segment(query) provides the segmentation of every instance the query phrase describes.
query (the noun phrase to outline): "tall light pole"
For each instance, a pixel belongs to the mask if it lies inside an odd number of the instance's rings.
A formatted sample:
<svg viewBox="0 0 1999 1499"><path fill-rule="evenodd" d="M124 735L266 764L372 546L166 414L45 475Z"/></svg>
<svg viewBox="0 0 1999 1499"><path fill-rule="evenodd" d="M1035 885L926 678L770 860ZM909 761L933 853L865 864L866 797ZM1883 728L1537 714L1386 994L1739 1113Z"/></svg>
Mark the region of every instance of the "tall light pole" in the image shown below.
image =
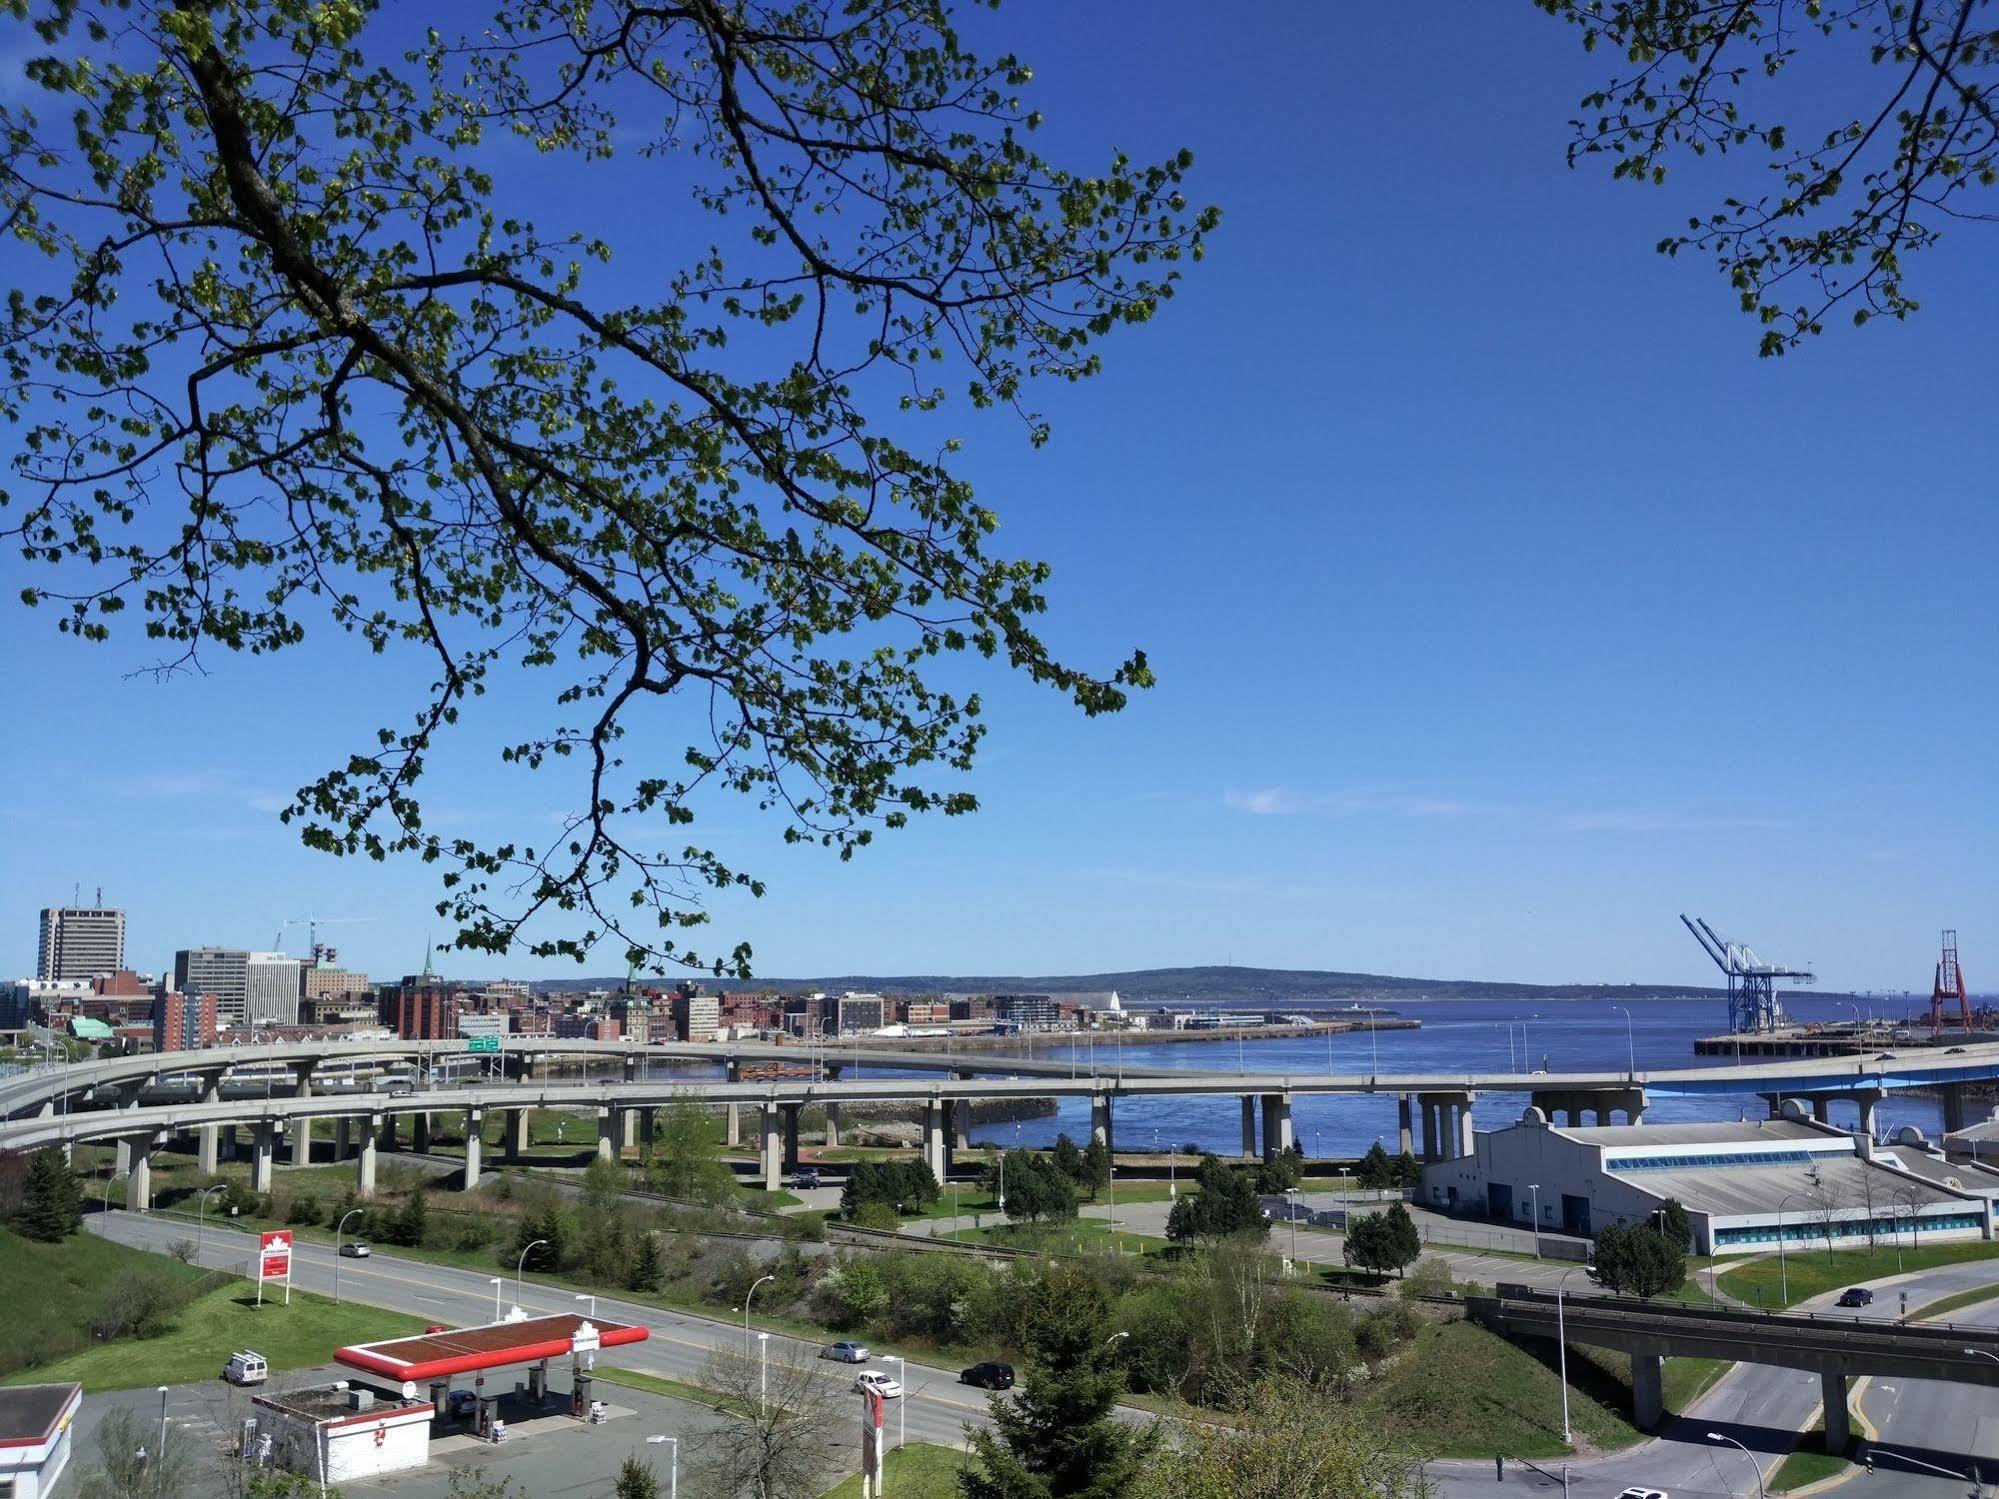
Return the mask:
<svg viewBox="0 0 1999 1499"><path fill-rule="evenodd" d="M121 1176L129 1176L129 1171L114 1171L105 1181L103 1196L103 1210L108 1216L109 1206L108 1202L111 1185Z"/></svg>
<svg viewBox="0 0 1999 1499"><path fill-rule="evenodd" d="M1295 1186L1283 1189L1287 1202L1287 1215L1290 1227L1292 1273L1296 1273L1296 1265L1298 1260L1297 1247L1297 1219L1299 1188Z"/></svg>
<svg viewBox="0 0 1999 1499"><path fill-rule="evenodd" d="M755 1280L746 1294L742 1309L743 1319L743 1349L746 1356L749 1348L750 1318L750 1303L756 1289L762 1284L776 1279L775 1274L767 1274Z"/></svg>
<svg viewBox="0 0 1999 1499"><path fill-rule="evenodd" d="M227 1183L218 1183L202 1190L198 1196L197 1219L197 1258L204 1241L205 1204L211 1193L227 1190Z"/></svg>
<svg viewBox="0 0 1999 1499"><path fill-rule="evenodd" d="M335 1305L339 1303L340 1248L346 1222L353 1217L362 1213L364 1209L356 1208L350 1210L341 1217L336 1227L333 1272L333 1298ZM496 1322L498 1319L498 1296L496 1291Z"/></svg>
<svg viewBox="0 0 1999 1499"><path fill-rule="evenodd" d="M1968 1347L1962 1350L1967 1356L1983 1357L1999 1363L1999 1354L1986 1350Z"/></svg>
<svg viewBox="0 0 1999 1499"><path fill-rule="evenodd" d="M594 1323L597 1317L597 1293L578 1293L572 1298L577 1301L588 1301L588 1319Z"/></svg>
<svg viewBox="0 0 1999 1499"><path fill-rule="evenodd" d="M1635 1081L1635 1041L1631 1011L1625 1005L1612 1005L1611 1008L1622 1012L1627 1020L1628 1078Z"/></svg>
<svg viewBox="0 0 1999 1499"><path fill-rule="evenodd" d="M768 1364L767 1357L770 1334L766 1331L759 1331L757 1335L759 1350L759 1362L760 1378L759 1403L760 1417L767 1411Z"/></svg>
<svg viewBox="0 0 1999 1499"><path fill-rule="evenodd" d="M522 1299L525 1260L534 1249L548 1245L546 1238L534 1240L523 1248L517 1260L516 1289L516 1300Z"/></svg>
<svg viewBox="0 0 1999 1499"><path fill-rule="evenodd" d="M1744 1444L1719 1432L1709 1431L1707 1435L1711 1441L1733 1445L1742 1450L1750 1462L1756 1477L1759 1499L1768 1499L1764 1486L1761 1467L1754 1456Z"/></svg>
<svg viewBox="0 0 1999 1499"><path fill-rule="evenodd" d="M903 1356L885 1355L884 1361L898 1363L898 1380L903 1392L898 1404L898 1432L896 1448L900 1449L906 1443L906 1414L907 1404L910 1398L910 1389L907 1378L906 1360Z"/></svg>
<svg viewBox="0 0 1999 1499"><path fill-rule="evenodd" d="M163 1384L157 1387L157 1393L161 1396L160 1415L160 1432L158 1450L160 1465L155 1472L164 1472L168 1418L167 1413L168 1405L169 1387Z"/></svg>
<svg viewBox="0 0 1999 1499"><path fill-rule="evenodd" d="M1579 1269L1588 1268L1579 1266L1567 1272L1558 1280L1557 1291L1559 1376L1562 1390L1563 1436L1565 1444L1572 1443L1570 1412L1569 1385L1566 1374L1565 1301L1566 1280Z"/></svg>
<svg viewBox="0 0 1999 1499"><path fill-rule="evenodd" d="M645 1438L648 1444L670 1444L670 1464L669 1499L677 1499L677 1473L679 1440L676 1436L655 1434Z"/></svg>
<svg viewBox="0 0 1999 1499"><path fill-rule="evenodd" d="M1534 1252L1537 1259L1541 1258L1540 1218L1538 1208L1538 1183L1529 1184L1532 1206L1532 1214L1534 1226Z"/></svg>
<svg viewBox="0 0 1999 1499"><path fill-rule="evenodd" d="M504 1283L504 1276L490 1277L490 1282L494 1287L494 1320L496 1324L501 1321L501 1312L502 1290Z"/></svg>
<svg viewBox="0 0 1999 1499"><path fill-rule="evenodd" d="M1789 1308L1787 1261L1786 1256L1786 1236L1783 1212L1785 1207L1791 1199L1800 1194L1795 1191L1784 1195L1777 1207L1778 1248L1780 1264L1780 1293L1782 1304L1785 1308Z"/></svg>

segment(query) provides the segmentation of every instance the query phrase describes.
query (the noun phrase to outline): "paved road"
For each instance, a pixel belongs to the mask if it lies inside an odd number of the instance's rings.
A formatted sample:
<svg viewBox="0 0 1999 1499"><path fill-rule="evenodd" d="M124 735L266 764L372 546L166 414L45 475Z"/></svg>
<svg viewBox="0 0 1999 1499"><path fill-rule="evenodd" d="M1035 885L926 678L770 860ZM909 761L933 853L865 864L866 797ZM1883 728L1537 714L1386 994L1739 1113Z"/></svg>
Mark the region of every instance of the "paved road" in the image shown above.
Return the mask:
<svg viewBox="0 0 1999 1499"><path fill-rule="evenodd" d="M486 1273L405 1259L380 1251L366 1261L337 1260L327 1246L301 1241L295 1257L295 1286L330 1295L336 1263L343 1298L459 1325L474 1325L494 1319L495 1289ZM741 1326L600 1296L596 1304L603 1317L647 1325L649 1339L599 1356L604 1363L680 1380L699 1381L705 1364L718 1349L741 1347ZM985 1421L983 1393L956 1383L956 1372L911 1363L904 1382L909 1391L900 1413L910 1439L962 1446L964 1423ZM88 1228L127 1244L159 1252L190 1236L184 1223L115 1211L89 1217ZM256 1243L252 1235L207 1227L201 1264L247 1272ZM531 1315L577 1311L573 1293L529 1281L517 1297L511 1276L501 1290L508 1305L517 1302ZM772 1335L770 1354L811 1354L819 1346ZM895 1373L900 1366L877 1360L874 1366Z"/></svg>
<svg viewBox="0 0 1999 1499"><path fill-rule="evenodd" d="M1657 1439L1616 1455L1569 1465L1571 1499L1604 1499L1634 1485L1665 1490L1678 1499L1756 1495L1758 1471L1767 1479L1795 1442L1795 1434L1818 1420L1821 1384L1816 1374L1744 1363L1725 1376L1698 1401L1693 1414L1670 1418ZM1999 1478L1999 1406L1989 1388L1938 1381L1856 1380L1851 1407L1877 1430L1875 1472L1856 1481L1855 1499L1964 1499L1967 1483L1925 1470L1924 1464L1968 1473L1974 1458L1984 1459L1987 1479ZM1984 1261L1875 1282L1876 1302L1851 1314L1863 1320L1893 1320L1901 1314L1901 1293L1907 1290L1909 1310L1963 1290L1999 1283L1999 1262ZM1507 1484L1497 1484L1491 1463L1438 1463L1431 1468L1445 1499L1495 1499L1561 1488L1559 1463L1542 1472L1509 1462ZM1947 1319L1986 1326L1999 1323L1999 1303L1986 1303ZM1834 1292L1800 1305L1803 1310L1828 1310L1838 1297ZM1718 1432L1750 1449L1755 1462L1733 1446L1711 1442L1709 1432Z"/></svg>

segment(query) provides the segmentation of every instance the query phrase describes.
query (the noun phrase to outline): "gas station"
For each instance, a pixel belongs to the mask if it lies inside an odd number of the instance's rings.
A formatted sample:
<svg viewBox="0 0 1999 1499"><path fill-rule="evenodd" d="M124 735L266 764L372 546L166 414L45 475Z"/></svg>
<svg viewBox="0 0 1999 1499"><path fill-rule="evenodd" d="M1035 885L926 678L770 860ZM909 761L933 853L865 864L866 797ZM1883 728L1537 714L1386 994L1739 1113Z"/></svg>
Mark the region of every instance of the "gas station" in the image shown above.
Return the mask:
<svg viewBox="0 0 1999 1499"><path fill-rule="evenodd" d="M472 1374L471 1428L480 1438L505 1438L499 1411L502 1399L513 1398L515 1391L488 1393L486 1376L491 1371L528 1366L525 1390L517 1392L527 1415L563 1414L588 1420L593 1408L591 1369L597 1350L643 1342L650 1334L645 1326L568 1314L528 1317L517 1314L491 1324L455 1330L439 1326L413 1336L340 1348L334 1354L336 1362L399 1387L407 1398L428 1385L428 1398L441 1418L449 1419L465 1402L454 1399L453 1378ZM571 1385L565 1409L551 1411L550 1362L565 1357L570 1361Z"/></svg>

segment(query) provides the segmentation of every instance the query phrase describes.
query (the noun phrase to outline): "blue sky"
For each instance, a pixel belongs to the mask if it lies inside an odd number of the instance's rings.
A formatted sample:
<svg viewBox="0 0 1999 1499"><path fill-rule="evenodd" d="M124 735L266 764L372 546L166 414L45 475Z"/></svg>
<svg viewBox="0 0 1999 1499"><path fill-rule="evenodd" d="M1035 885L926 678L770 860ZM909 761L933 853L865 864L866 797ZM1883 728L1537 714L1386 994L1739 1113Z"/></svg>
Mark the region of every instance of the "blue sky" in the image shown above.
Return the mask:
<svg viewBox="0 0 1999 1499"><path fill-rule="evenodd" d="M1564 168L1565 120L1602 65L1523 1L1432 10L1419 27L1388 8L1029 3L989 20L1034 64L1050 153L1087 164L1115 144L1141 157L1192 147L1195 195L1226 210L1210 256L1154 325L1113 341L1098 381L1038 394L1056 435L1038 454L1008 417L948 414L1010 549L1055 563L1053 639L1072 656L1106 664L1143 645L1161 682L1115 720L1083 721L1047 695L992 677L981 814L886 836L851 864L785 847L743 807L720 805L704 822L721 849L771 881L764 901L717 907L718 934L752 939L761 971L1075 971L1211 961L1549 981L1710 979L1678 910L1850 987L1923 987L1939 926L1956 925L1974 987L1999 971L1992 851L1994 464L1991 241L1961 230L1914 270L1927 311L1910 325L1835 332L1788 359L1765 361L1715 273L1650 249L1676 222L1748 180L1724 163L1647 192ZM82 884L129 908L134 963L155 969L190 942L265 945L288 916L368 917L335 933L349 958L382 975L409 970L442 927L428 873L308 855L269 813L324 760L369 740L382 702L413 677L326 638L289 659L211 659L205 679L128 679L143 646L77 647L9 603L5 675L14 723L0 750L0 970L31 969L35 910ZM462 743L432 776L433 821L494 835L563 805ZM644 237L650 204L634 192L619 228ZM531 681L494 711L529 712L547 685Z"/></svg>

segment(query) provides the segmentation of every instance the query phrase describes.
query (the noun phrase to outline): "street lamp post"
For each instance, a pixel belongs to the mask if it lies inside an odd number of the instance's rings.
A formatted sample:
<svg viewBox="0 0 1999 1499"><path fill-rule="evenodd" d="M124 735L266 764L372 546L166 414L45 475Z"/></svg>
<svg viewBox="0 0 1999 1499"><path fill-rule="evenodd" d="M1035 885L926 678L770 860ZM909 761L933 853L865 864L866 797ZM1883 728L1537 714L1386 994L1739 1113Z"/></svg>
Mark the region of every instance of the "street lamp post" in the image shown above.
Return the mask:
<svg viewBox="0 0 1999 1499"><path fill-rule="evenodd" d="M1538 1183L1529 1184L1529 1190L1531 1195L1534 1241L1534 1252L1537 1259L1541 1258L1540 1218L1538 1208Z"/></svg>
<svg viewBox="0 0 1999 1499"><path fill-rule="evenodd" d="M1284 1194L1287 1200L1287 1216L1290 1228L1292 1273L1295 1274L1298 1257L1297 1250L1297 1219L1299 1188L1294 1186L1284 1189Z"/></svg>
<svg viewBox="0 0 1999 1499"><path fill-rule="evenodd" d="M1711 1441L1733 1445L1742 1450L1751 1463L1756 1477L1759 1499L1768 1499L1764 1486L1761 1467L1754 1456L1744 1444L1719 1432L1709 1431L1707 1435Z"/></svg>
<svg viewBox="0 0 1999 1499"><path fill-rule="evenodd" d="M746 1356L749 1348L750 1318L750 1306L755 1290L762 1284L776 1279L775 1274L767 1274L755 1280L746 1294L742 1309L743 1319L743 1348Z"/></svg>
<svg viewBox="0 0 1999 1499"><path fill-rule="evenodd" d="M898 1380L903 1392L898 1404L898 1432L896 1446L898 1450L906 1443L906 1415L907 1405L910 1398L910 1387L907 1379L906 1360L903 1356L887 1355L883 1361L898 1363Z"/></svg>
<svg viewBox="0 0 1999 1499"><path fill-rule="evenodd" d="M577 1301L586 1301L588 1305L588 1319L594 1323L597 1317L597 1295L593 1293L577 1293L573 1299Z"/></svg>
<svg viewBox="0 0 1999 1499"><path fill-rule="evenodd" d="M1635 1042L1631 1012L1628 1007L1621 1005L1611 1005L1612 1009L1620 1011L1624 1014L1627 1024L1628 1078L1635 1080Z"/></svg>
<svg viewBox="0 0 1999 1499"><path fill-rule="evenodd" d="M350 1210L341 1217L336 1227L333 1272L333 1300L335 1304L339 1303L340 1248L346 1222L353 1217L362 1213L364 1209L356 1208ZM496 1292L496 1322L498 1319L498 1298Z"/></svg>
<svg viewBox="0 0 1999 1499"><path fill-rule="evenodd" d="M204 1189L198 1196L197 1217L197 1258L205 1238L205 1206L209 1195L214 1192L227 1190L227 1183L218 1183Z"/></svg>
<svg viewBox="0 0 1999 1499"><path fill-rule="evenodd" d="M105 1181L103 1196L103 1210L108 1216L109 1206L109 1196L111 1185L121 1176L129 1176L129 1171L114 1171Z"/></svg>
<svg viewBox="0 0 1999 1499"><path fill-rule="evenodd" d="M646 1437L647 1443L655 1445L670 1444L670 1460L669 1499L677 1499L677 1475L679 1439L675 1436L659 1434Z"/></svg>
<svg viewBox="0 0 1999 1499"><path fill-rule="evenodd" d="M550 1242L545 1239L538 1239L531 1242L523 1248L517 1260L516 1289L516 1300L522 1299L525 1258L536 1248L546 1246Z"/></svg>
<svg viewBox="0 0 1999 1499"><path fill-rule="evenodd" d="M494 1322L498 1323L501 1319L501 1312L502 1290L504 1283L504 1276L490 1278L490 1282L494 1287L495 1304L494 1309Z"/></svg>
<svg viewBox="0 0 1999 1499"><path fill-rule="evenodd" d="M1999 1354L1986 1350L1968 1347L1962 1350L1967 1356L1983 1357L1999 1363Z"/></svg>
<svg viewBox="0 0 1999 1499"><path fill-rule="evenodd" d="M1785 1207L1791 1199L1800 1194L1794 1191L1786 1194L1780 1201L1777 1208L1778 1249L1780 1264L1780 1293L1783 1306L1789 1308L1787 1263L1786 1256L1786 1236L1783 1212Z"/></svg>
<svg viewBox="0 0 1999 1499"><path fill-rule="evenodd" d="M1569 1385L1566 1374L1565 1301L1566 1280L1579 1269L1587 1269L1585 1265L1564 1273L1557 1285L1558 1337L1559 1375L1562 1388L1563 1435L1565 1444L1572 1441L1570 1410Z"/></svg>
<svg viewBox="0 0 1999 1499"><path fill-rule="evenodd" d="M759 1350L759 1366L760 1378L759 1403L760 1417L767 1409L768 1364L767 1357L770 1334L766 1331L759 1331L757 1335Z"/></svg>
<svg viewBox="0 0 1999 1499"><path fill-rule="evenodd" d="M160 1432L158 1450L160 1467L159 1471L164 1472L168 1418L167 1414L168 1406L169 1386L163 1384L157 1387L157 1393L161 1396L160 1415Z"/></svg>

